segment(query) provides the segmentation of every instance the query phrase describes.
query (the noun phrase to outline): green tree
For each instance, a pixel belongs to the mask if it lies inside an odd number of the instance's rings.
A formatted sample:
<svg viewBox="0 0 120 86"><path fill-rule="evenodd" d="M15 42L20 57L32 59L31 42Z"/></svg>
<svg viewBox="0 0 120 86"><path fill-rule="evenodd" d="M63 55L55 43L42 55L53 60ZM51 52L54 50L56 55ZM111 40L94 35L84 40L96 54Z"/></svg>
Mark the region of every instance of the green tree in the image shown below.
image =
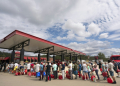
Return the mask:
<svg viewBox="0 0 120 86"><path fill-rule="evenodd" d="M99 52L98 55L98 59L105 59L105 55L103 53Z"/></svg>

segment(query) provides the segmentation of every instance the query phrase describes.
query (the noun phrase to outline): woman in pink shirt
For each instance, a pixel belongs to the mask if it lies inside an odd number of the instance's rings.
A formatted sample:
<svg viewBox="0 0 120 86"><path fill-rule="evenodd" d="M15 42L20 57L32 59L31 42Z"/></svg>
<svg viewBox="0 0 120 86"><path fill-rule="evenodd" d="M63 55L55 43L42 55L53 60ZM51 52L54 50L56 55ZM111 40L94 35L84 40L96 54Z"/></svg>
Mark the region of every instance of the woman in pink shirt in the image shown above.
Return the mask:
<svg viewBox="0 0 120 86"><path fill-rule="evenodd" d="M98 67L96 61L94 67L95 68L95 72L98 78L98 82L100 79L98 73Z"/></svg>

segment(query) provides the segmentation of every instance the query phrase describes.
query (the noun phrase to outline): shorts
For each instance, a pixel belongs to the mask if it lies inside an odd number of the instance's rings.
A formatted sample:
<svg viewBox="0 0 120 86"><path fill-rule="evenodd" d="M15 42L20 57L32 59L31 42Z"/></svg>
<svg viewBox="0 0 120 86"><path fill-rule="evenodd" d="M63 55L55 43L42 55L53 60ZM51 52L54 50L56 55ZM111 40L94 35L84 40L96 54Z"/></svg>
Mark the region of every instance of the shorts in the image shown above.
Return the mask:
<svg viewBox="0 0 120 86"><path fill-rule="evenodd" d="M28 72L30 72L30 69L27 69Z"/></svg>
<svg viewBox="0 0 120 86"><path fill-rule="evenodd" d="M113 76L114 76L114 72L113 71L109 71L110 75Z"/></svg>
<svg viewBox="0 0 120 86"><path fill-rule="evenodd" d="M88 73L88 71L83 71L83 73Z"/></svg>

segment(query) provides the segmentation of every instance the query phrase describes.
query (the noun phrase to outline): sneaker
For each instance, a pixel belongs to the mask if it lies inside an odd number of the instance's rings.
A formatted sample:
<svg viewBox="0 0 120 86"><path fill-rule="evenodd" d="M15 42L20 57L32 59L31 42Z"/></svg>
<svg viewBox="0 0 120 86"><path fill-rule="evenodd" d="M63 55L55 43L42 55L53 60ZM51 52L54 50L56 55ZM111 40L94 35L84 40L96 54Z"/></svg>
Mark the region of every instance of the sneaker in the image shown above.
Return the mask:
<svg viewBox="0 0 120 86"><path fill-rule="evenodd" d="M116 81L115 81L111 84L116 84Z"/></svg>
<svg viewBox="0 0 120 86"><path fill-rule="evenodd" d="M120 77L120 76L116 76L116 77Z"/></svg>
<svg viewBox="0 0 120 86"><path fill-rule="evenodd" d="M85 80L86 82L86 79Z"/></svg>

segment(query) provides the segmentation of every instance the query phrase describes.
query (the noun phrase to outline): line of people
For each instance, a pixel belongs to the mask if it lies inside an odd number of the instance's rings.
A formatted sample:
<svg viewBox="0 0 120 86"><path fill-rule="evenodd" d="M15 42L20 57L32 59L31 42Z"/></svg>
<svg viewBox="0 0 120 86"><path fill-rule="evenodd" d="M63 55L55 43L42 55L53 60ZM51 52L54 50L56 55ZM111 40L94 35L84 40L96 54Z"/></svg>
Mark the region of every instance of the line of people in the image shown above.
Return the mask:
<svg viewBox="0 0 120 86"><path fill-rule="evenodd" d="M78 72L81 74L79 75L83 75L85 76L85 80L89 79L87 80L91 79L91 76L95 70L95 73L98 79L96 80L99 81L100 81L100 78L98 73L101 68L102 68L102 69L101 73L106 72L107 72L108 76L109 74L109 72L113 80L113 84L116 84L116 81L114 75L114 70L117 71L115 70L120 68L118 66L116 62L111 62L109 59L107 64L107 62L103 63L105 62L99 62L99 68L98 70L98 66L96 62L95 61L94 66L92 62L88 63L84 62L82 63L80 62L76 63L78 62L71 63L73 62L69 61L68 67L70 78L71 81L73 78L73 74L75 75L75 79L77 79ZM28 72L36 72L36 76L37 78L37 73L40 72L40 76L39 80L43 80L44 76L45 77L43 73L45 72L46 74L46 81L48 81L48 75L50 80L51 80L51 78L50 74L53 74L54 75L54 79L57 79L58 77L58 69L62 74L62 78L65 79L65 65L63 61L62 64L61 63L59 67L58 64L55 62L51 64L50 62L44 63L43 62L39 63L24 63L24 65L23 65L16 63L13 64L13 61L12 63L8 65L8 70L10 74L11 72L12 74L13 70L17 72L19 72L17 71L23 72L27 69ZM104 80L108 79L106 78L108 77L104 77ZM119 74L118 72L118 76L119 78ZM81 78L81 76L78 77ZM116 64L117 66L115 66Z"/></svg>

